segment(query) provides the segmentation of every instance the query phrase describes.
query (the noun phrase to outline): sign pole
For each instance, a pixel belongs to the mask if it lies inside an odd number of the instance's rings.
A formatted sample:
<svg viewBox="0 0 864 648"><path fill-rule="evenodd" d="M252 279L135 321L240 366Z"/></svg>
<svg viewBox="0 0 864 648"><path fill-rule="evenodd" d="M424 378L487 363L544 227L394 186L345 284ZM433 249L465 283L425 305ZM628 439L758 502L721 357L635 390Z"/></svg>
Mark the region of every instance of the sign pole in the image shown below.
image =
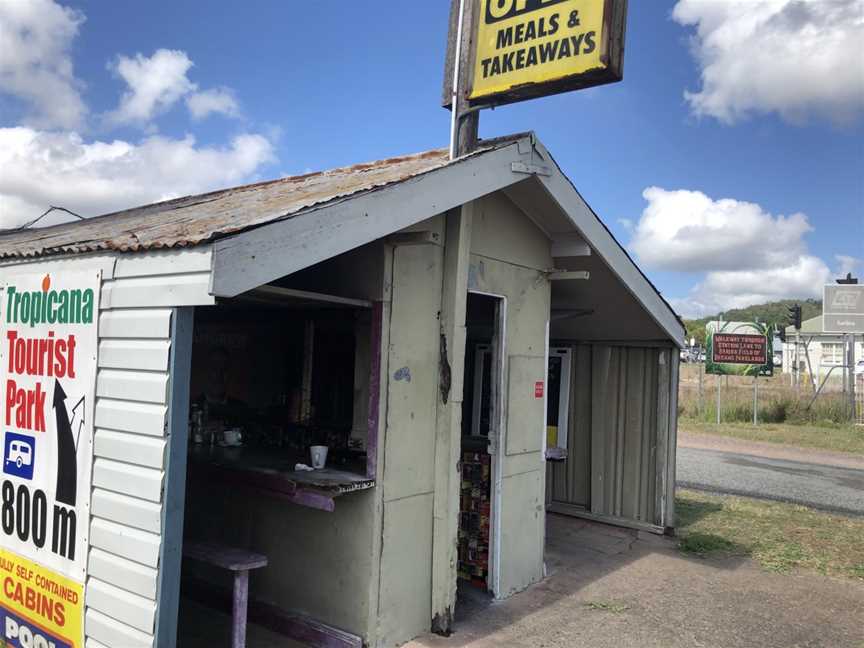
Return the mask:
<svg viewBox="0 0 864 648"><path fill-rule="evenodd" d="M467 98L468 79L471 71L473 32L476 0L453 0L451 7L451 20L456 19L455 41L452 45L453 57L452 84L450 101L451 111L451 127L449 156L451 160L471 152L476 148L479 125L479 111L471 108ZM451 28L451 38L455 30Z"/></svg>
<svg viewBox="0 0 864 648"><path fill-rule="evenodd" d="M758 374L754 376L754 380L753 387L754 385L753 400L753 424L754 426L758 425L758 414L757 416L758 408Z"/></svg>
<svg viewBox="0 0 864 648"><path fill-rule="evenodd" d="M704 400L704 388L703 384L705 371L704 362L699 364L699 381L698 385L699 393L699 412L700 416L704 414L705 407Z"/></svg>
<svg viewBox="0 0 864 648"><path fill-rule="evenodd" d="M794 371L796 392L800 397L800 331L796 330L795 343L795 349L794 360L795 364Z"/></svg>
<svg viewBox="0 0 864 648"><path fill-rule="evenodd" d="M717 385L716 404L716 423L719 425L721 422L721 376L718 374L716 378Z"/></svg>
<svg viewBox="0 0 864 648"><path fill-rule="evenodd" d="M855 376L855 333L847 335L848 343L847 363L848 367L847 375L850 410L850 419L854 424L856 416Z"/></svg>

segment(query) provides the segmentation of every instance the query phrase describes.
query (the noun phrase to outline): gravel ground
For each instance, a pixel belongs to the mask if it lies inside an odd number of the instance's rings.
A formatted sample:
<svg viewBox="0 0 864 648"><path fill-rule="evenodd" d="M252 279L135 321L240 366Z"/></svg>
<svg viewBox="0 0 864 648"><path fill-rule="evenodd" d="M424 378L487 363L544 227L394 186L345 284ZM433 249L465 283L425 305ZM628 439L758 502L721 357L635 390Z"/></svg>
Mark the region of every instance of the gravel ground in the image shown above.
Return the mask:
<svg viewBox="0 0 864 648"><path fill-rule="evenodd" d="M783 575L768 573L746 558L687 558L678 552L674 540L548 514L546 563L551 575L541 583L504 601L469 606L462 614L457 603L457 630L449 639L428 634L409 643L409 647L534 648L862 648L864 644L864 583L806 573Z"/></svg>
<svg viewBox="0 0 864 648"><path fill-rule="evenodd" d="M802 504L827 511L864 516L864 470L821 464L721 451L683 447L679 446L677 458L677 482L680 487Z"/></svg>

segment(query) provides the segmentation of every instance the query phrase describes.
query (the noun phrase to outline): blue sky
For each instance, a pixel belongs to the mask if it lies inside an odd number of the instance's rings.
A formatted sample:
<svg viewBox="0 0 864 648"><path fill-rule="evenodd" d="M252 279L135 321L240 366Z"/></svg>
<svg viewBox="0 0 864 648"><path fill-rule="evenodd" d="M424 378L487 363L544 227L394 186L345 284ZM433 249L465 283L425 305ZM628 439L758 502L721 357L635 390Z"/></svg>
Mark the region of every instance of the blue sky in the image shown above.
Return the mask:
<svg viewBox="0 0 864 648"><path fill-rule="evenodd" d="M449 1L390 3L248 1L241 3L175 1L127 3L0 0L0 225L11 226L38 215L49 204L60 204L85 215L253 180L295 174L446 145L450 118L440 102ZM863 269L864 241L864 1L789 0L669 1L629 3L624 82L482 112L481 137L534 129L587 200L683 315L694 315L776 298L817 296L836 270Z"/></svg>

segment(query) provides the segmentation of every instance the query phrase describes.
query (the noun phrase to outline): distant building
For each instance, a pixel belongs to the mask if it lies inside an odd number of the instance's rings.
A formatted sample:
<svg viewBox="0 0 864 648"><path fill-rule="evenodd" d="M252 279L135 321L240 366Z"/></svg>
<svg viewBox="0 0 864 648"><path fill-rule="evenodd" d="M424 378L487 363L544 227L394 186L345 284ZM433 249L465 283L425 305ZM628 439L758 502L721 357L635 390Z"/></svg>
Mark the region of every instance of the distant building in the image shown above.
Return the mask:
<svg viewBox="0 0 864 648"><path fill-rule="evenodd" d="M823 319L820 315L802 322L800 334L800 350L798 355L799 365L802 371L808 371L807 358L808 353L813 373L819 376L823 376L831 372L832 377L842 377L842 366L844 362L844 334L834 333L827 333L823 331ZM795 351L796 331L791 325L785 328L786 338L783 353L783 372L788 373L793 370L795 361ZM864 358L864 342L856 335L855 348L855 357L856 361ZM837 367L832 372L831 367Z"/></svg>

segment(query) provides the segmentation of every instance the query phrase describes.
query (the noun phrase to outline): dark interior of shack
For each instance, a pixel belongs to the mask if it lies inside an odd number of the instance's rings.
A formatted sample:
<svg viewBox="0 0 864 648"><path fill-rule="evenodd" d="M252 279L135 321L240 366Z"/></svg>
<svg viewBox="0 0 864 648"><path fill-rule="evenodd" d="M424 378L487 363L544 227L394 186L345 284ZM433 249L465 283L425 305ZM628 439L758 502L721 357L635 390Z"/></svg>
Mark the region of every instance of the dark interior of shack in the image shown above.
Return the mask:
<svg viewBox="0 0 864 648"><path fill-rule="evenodd" d="M244 304L240 306L199 308L196 312L190 387L192 442L207 445L238 445L261 448L276 448L303 463L311 445L327 445L333 464L360 458L349 448L354 396L355 326L353 311L344 309L293 309ZM224 430L240 430L240 440L229 437L227 444Z"/></svg>

